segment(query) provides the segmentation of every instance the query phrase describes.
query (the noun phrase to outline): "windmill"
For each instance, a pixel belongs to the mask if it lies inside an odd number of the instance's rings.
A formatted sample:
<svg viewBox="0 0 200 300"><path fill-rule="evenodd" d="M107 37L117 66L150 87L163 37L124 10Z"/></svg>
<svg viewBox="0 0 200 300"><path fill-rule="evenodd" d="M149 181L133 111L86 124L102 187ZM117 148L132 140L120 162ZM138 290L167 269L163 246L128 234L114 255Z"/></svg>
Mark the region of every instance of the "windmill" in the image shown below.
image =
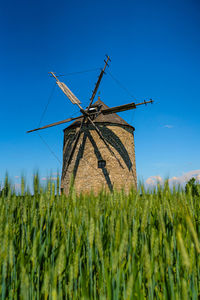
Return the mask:
<svg viewBox="0 0 200 300"><path fill-rule="evenodd" d="M67 119L28 131L28 133L48 128L73 121L75 121L64 130L63 159L61 186L61 191L68 194L71 180L73 177L75 188L78 193L92 191L97 192L103 187L109 188L112 192L113 188L120 189L123 187L127 192L131 186L137 187L137 181L135 161L134 128L119 116L115 113L132 109L136 109L136 107L144 104L153 103L152 99L135 104L134 102L109 108L99 97L97 101L93 103L106 68L110 59L107 55L104 67L101 71L91 97L87 108L83 109L80 101L72 92L65 83L61 82L53 72L49 72L55 79L58 86L72 103L79 108L81 115L77 117Z"/></svg>

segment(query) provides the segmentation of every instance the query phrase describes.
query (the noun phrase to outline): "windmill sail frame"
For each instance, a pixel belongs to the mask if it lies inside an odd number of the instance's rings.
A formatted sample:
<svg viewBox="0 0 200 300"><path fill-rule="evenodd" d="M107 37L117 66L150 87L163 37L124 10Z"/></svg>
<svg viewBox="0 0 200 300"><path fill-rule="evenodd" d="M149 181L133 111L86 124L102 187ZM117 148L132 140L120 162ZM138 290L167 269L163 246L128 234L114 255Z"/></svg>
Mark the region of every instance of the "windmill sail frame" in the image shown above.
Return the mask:
<svg viewBox="0 0 200 300"><path fill-rule="evenodd" d="M72 103L73 104L80 105L81 103L80 101L72 92L67 86L65 83L58 81L56 82L59 87L67 97Z"/></svg>

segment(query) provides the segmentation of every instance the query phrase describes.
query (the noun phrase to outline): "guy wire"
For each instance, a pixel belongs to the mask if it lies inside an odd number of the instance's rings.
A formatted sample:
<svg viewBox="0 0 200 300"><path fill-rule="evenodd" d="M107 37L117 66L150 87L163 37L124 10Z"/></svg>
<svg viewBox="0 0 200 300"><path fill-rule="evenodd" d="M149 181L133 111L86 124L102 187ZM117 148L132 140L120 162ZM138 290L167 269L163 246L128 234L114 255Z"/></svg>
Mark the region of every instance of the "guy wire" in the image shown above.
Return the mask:
<svg viewBox="0 0 200 300"><path fill-rule="evenodd" d="M60 160L55 153L48 144L38 132L37 132L39 136L43 142L47 147L52 154L57 160L62 166L62 164Z"/></svg>
<svg viewBox="0 0 200 300"><path fill-rule="evenodd" d="M86 73L98 70L102 69L100 68L93 68L95 69L91 69L80 71L74 72L63 74L57 75L57 77L61 77L73 75Z"/></svg>
<svg viewBox="0 0 200 300"><path fill-rule="evenodd" d="M50 102L53 96L55 89L56 83L55 83L52 89L46 105L41 117L39 122L38 127L40 127L40 125L44 117ZM39 136L43 143L44 143L51 153L62 166L62 164L61 162L55 153L48 144L45 140L39 133L37 130L38 137Z"/></svg>
<svg viewBox="0 0 200 300"><path fill-rule="evenodd" d="M51 92L46 105L42 114L39 122L38 127L40 127L42 121L46 112L50 102L53 96L55 89L56 83L55 83L52 88Z"/></svg>
<svg viewBox="0 0 200 300"><path fill-rule="evenodd" d="M110 71L107 71L107 72L110 76L117 84L119 86L125 91L127 92L129 96L130 96L136 100L136 99L128 89L117 79L112 75Z"/></svg>

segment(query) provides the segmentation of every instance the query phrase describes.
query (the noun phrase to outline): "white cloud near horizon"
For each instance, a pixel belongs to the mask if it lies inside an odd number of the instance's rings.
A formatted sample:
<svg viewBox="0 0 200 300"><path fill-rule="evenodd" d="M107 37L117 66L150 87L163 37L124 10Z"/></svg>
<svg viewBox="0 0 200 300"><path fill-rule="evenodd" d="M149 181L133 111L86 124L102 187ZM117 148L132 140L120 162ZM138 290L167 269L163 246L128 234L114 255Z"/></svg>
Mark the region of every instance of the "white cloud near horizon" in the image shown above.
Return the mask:
<svg viewBox="0 0 200 300"><path fill-rule="evenodd" d="M164 126L164 127L170 129L174 127L173 125L167 124L165 125Z"/></svg>
<svg viewBox="0 0 200 300"><path fill-rule="evenodd" d="M193 176L197 181L200 181L200 169L196 170L193 170L186 173L178 177L173 177L168 179L169 183L170 184L174 185L175 184L183 184L187 183ZM164 180L161 176L157 175L155 176L150 176L145 182L146 185L149 186L153 186L157 185L158 182L163 184Z"/></svg>
<svg viewBox="0 0 200 300"><path fill-rule="evenodd" d="M162 180L161 176L157 175L158 176L152 176L147 179L145 183L148 185L156 185L158 183L162 183L163 182L163 178Z"/></svg>
<svg viewBox="0 0 200 300"><path fill-rule="evenodd" d="M183 174L182 176L178 177L178 179L180 183L184 183L188 181L193 177L197 179L198 181L200 178L200 169L196 170L193 170Z"/></svg>

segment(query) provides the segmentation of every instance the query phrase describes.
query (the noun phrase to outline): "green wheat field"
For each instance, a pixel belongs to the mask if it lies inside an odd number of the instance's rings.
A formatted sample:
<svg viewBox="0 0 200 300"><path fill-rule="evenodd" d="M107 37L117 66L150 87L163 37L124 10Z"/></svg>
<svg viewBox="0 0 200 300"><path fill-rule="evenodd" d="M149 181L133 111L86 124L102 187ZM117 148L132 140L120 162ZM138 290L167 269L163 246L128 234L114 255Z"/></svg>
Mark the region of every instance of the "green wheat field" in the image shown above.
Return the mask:
<svg viewBox="0 0 200 300"><path fill-rule="evenodd" d="M193 196L190 190L186 193L180 188L169 189L167 180L163 187L158 185L153 191L147 191L141 186L138 192L131 190L128 196L123 191L110 193L103 191L97 196L93 195L80 195L78 198L72 186L69 197L59 194L59 179L56 185L49 182L45 188L40 186L36 175L34 185L34 197L25 187L22 177L21 193L15 193L9 186L9 182L0 197L0 299L169 299L200 299L200 200L198 196Z"/></svg>

